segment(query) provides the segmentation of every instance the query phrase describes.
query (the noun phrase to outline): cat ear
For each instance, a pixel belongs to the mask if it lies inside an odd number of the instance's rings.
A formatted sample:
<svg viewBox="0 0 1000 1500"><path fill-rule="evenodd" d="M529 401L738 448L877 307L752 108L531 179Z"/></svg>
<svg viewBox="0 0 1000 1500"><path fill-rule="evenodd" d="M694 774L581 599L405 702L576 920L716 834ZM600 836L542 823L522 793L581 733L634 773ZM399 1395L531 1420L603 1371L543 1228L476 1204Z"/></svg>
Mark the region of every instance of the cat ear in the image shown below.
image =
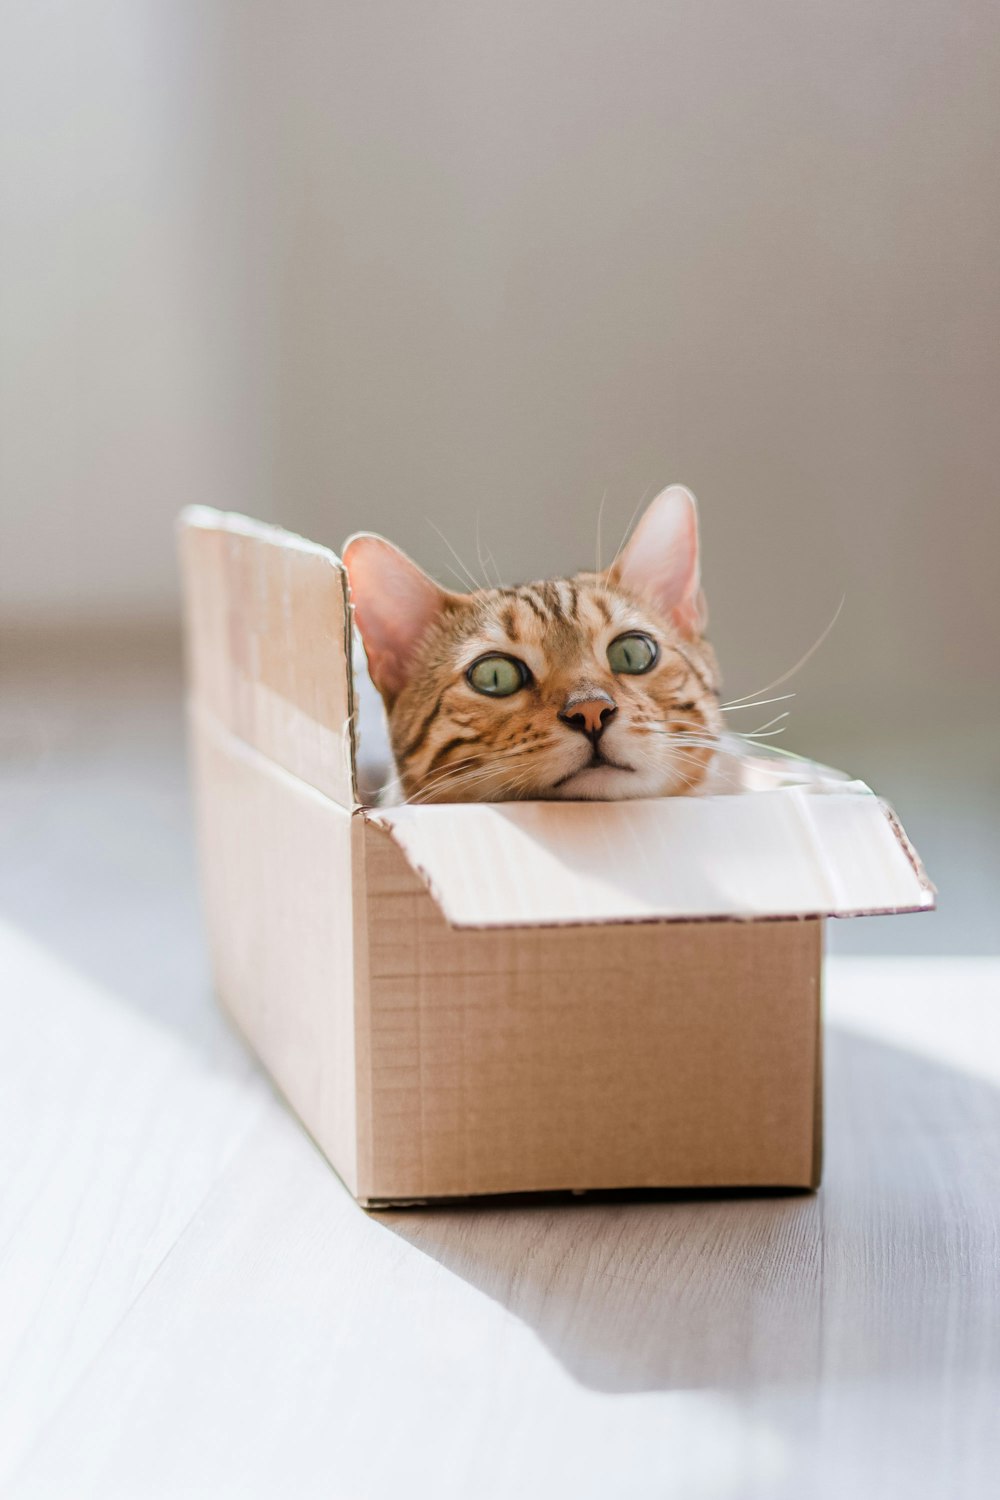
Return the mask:
<svg viewBox="0 0 1000 1500"><path fill-rule="evenodd" d="M683 486L675 485L666 489L650 503L620 556L608 571L610 581L650 601L687 636L701 634L707 622L707 612L700 586L699 548L697 506L693 494Z"/></svg>
<svg viewBox="0 0 1000 1500"><path fill-rule="evenodd" d="M457 597L444 591L399 549L375 534L359 533L349 538L343 550L343 561L348 574L355 621L362 637L373 682L390 706L407 682L414 655L429 628L449 601Z"/></svg>

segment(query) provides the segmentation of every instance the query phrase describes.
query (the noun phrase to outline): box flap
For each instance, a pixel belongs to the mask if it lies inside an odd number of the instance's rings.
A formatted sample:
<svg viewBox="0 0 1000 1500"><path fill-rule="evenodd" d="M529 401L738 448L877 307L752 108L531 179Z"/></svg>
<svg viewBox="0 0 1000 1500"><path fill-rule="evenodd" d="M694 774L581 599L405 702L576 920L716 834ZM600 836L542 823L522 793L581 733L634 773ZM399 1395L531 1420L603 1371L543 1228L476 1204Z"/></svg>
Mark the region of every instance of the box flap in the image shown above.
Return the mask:
<svg viewBox="0 0 1000 1500"><path fill-rule="evenodd" d="M934 891L890 810L862 782L831 782L722 796L597 803L442 804L366 810L364 816L392 836L449 921L459 927L529 926L621 921L840 916L921 910L934 907Z"/></svg>
<svg viewBox="0 0 1000 1500"><path fill-rule="evenodd" d="M212 718L285 769L349 809L355 804L350 628L346 572L331 550L242 516L191 506L180 517L180 538L192 702L195 711Z"/></svg>

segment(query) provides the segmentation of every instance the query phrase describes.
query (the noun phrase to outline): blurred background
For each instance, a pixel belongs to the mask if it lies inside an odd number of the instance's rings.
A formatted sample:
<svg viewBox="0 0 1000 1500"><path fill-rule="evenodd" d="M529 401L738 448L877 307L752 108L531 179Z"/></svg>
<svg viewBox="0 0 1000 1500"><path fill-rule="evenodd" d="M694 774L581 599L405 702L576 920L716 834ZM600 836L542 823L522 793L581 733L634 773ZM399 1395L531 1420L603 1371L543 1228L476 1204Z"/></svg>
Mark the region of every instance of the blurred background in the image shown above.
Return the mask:
<svg viewBox="0 0 1000 1500"><path fill-rule="evenodd" d="M508 581L592 563L600 510L607 559L641 501L676 480L700 496L712 634L734 697L776 679L819 637L844 597L836 628L797 678L786 744L864 776L896 805L941 891L937 915L831 925L841 950L997 952L1000 945L1000 667L1000 270L1000 9L988 0L713 0L509 0L508 4L231 0L40 0L4 7L0 45L0 629L4 909L30 929L58 923L66 950L111 980L155 950L159 975L183 991L197 962L162 929L165 898L194 923L193 869L183 760L174 515L188 501L247 511L335 546L354 528L384 531L451 585L456 551L474 572L487 549ZM120 951L97 946L88 914L98 896L121 903Z"/></svg>

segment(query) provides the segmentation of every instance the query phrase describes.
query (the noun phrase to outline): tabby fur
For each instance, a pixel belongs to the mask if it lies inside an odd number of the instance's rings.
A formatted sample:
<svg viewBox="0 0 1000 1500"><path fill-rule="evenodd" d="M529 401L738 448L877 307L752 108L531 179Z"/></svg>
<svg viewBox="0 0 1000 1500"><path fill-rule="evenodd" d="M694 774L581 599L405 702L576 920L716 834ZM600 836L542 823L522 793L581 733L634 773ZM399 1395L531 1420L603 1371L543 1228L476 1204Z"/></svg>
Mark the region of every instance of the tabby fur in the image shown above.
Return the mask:
<svg viewBox="0 0 1000 1500"><path fill-rule="evenodd" d="M608 569L510 587L485 588L466 595L442 590L391 544L373 535L357 535L344 547L352 597L373 680L385 703L400 796L414 802L543 799L603 800L689 794L703 788L721 728L718 662L704 634L706 614L699 578L696 509L690 492L674 486L652 503L627 546ZM506 697L490 697L476 691L467 675L472 665L492 652L525 665L524 685ZM654 642L657 659L641 674L613 672L608 660L608 645L635 631Z"/></svg>

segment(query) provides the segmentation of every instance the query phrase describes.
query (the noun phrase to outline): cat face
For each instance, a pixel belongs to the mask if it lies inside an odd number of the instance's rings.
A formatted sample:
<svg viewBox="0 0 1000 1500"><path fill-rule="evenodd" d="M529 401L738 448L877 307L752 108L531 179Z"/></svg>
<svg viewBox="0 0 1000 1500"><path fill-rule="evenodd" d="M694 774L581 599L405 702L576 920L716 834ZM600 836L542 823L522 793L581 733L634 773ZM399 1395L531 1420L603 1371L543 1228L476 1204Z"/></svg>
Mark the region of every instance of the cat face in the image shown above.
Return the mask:
<svg viewBox="0 0 1000 1500"><path fill-rule="evenodd" d="M516 799L605 800L690 793L704 780L720 727L718 670L712 649L704 639L705 607L699 584L697 516L693 495L675 485L652 502L619 558L605 571L462 595L442 590L400 551L380 537L364 534L351 538L343 551L356 618L374 683L383 696L402 793L411 801L494 801Z"/></svg>

